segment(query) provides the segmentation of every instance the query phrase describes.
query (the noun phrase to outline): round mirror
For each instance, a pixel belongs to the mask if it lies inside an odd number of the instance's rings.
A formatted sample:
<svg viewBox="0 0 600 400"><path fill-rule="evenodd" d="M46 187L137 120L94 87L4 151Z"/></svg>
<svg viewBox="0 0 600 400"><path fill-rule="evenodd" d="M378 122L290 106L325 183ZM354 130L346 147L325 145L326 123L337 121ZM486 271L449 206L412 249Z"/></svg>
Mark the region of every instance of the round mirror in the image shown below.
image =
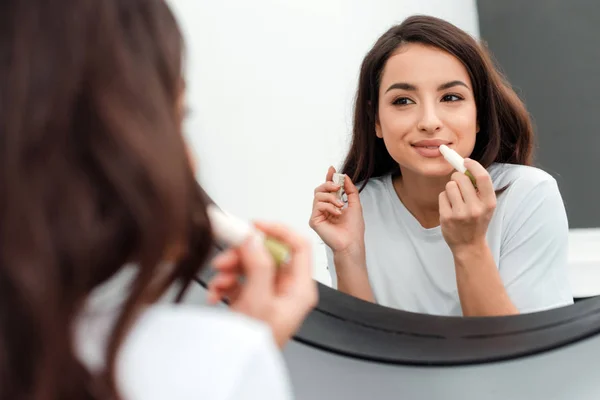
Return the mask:
<svg viewBox="0 0 600 400"><path fill-rule="evenodd" d="M441 375L433 380L443 386L457 379L457 370L475 380L501 375L518 384L508 386L473 384L469 393L456 389L463 397L534 398L523 376L540 378L569 372L568 361L576 352L582 363L593 362L600 323L600 230L600 187L592 175L596 168L593 99L600 65L589 41L600 33L600 25L589 16L600 14L600 7L582 1L579 8L573 5L482 1L367 2L242 0L211 4L191 1L171 1L187 40L187 99L191 111L185 129L198 161L199 180L216 205L244 219L281 220L311 238L314 245L314 277L319 283L321 300L287 351L293 376L304 399L343 393L348 400L366 395L363 374L373 378L380 390L412 392L428 399L447 392L423 382L411 366L437 366ZM364 237L365 254L351 253L356 264L341 259L341 230L315 229L313 208L316 188L333 179L331 168L362 179L345 180L342 213L349 213L352 197L361 201L364 236L359 225L348 225L353 235ZM487 45L498 70L505 74L512 87L504 86L484 55L469 53L469 40L457 34L440 42L441 23L425 17L395 31L388 30L416 14L437 17ZM445 185L451 175L461 191L469 181L440 152L441 143L477 161L472 191L454 192ZM542 390L550 398L589 398L572 393L597 394L586 380L566 393L558 380L547 379ZM483 227L487 254L474 257L474 246L462 246L456 237ZM357 373L333 383L309 368L316 359L325 363L321 374L341 377L336 368ZM341 268L364 267L366 273L358 285L340 272ZM474 215L458 214L455 199L478 202ZM520 142L514 136L526 135L528 113L532 118L533 142ZM379 172L381 158L369 160L375 154L387 154L389 164ZM372 135L353 142L353 134L362 129ZM328 389L315 391L316 382L326 382ZM328 205L326 219L331 220L336 210ZM323 200L334 205L334 189ZM527 108L512 97L513 90ZM423 30L431 35L418 41ZM446 193L444 211L440 192ZM427 39L439 45L422 45ZM571 397L551 397L559 392ZM528 149L534 150L530 164Z"/></svg>

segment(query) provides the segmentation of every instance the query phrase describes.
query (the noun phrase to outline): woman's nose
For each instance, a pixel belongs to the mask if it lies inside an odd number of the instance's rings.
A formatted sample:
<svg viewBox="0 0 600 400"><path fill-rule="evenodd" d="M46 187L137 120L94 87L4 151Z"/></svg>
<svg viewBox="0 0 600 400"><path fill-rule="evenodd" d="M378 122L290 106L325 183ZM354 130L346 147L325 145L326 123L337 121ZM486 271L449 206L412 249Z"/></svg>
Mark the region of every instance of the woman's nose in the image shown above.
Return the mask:
<svg viewBox="0 0 600 400"><path fill-rule="evenodd" d="M436 112L435 107L431 106L425 106L419 120L417 127L419 131L427 133L434 133L442 129L442 123Z"/></svg>

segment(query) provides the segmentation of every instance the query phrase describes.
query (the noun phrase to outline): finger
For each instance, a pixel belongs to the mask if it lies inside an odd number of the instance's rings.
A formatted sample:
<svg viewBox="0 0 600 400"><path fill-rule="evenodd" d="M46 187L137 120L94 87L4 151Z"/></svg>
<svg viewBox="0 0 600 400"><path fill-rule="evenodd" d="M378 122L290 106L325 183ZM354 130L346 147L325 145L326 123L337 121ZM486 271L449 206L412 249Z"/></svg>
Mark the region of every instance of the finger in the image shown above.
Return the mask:
<svg viewBox="0 0 600 400"><path fill-rule="evenodd" d="M208 286L213 290L217 291L221 291L226 290L238 284L240 275L236 273L220 273L210 281Z"/></svg>
<svg viewBox="0 0 600 400"><path fill-rule="evenodd" d="M316 194L321 192L328 193L335 193L340 187L341 186L337 184L332 181L328 181L320 185L314 190L314 194L316 195Z"/></svg>
<svg viewBox="0 0 600 400"><path fill-rule="evenodd" d="M446 191L445 189L446 194L451 206L453 211L460 211L464 208L465 204L460 191L459 187L455 181L449 181L446 185Z"/></svg>
<svg viewBox="0 0 600 400"><path fill-rule="evenodd" d="M317 211L321 213L327 213L338 216L342 215L342 210L334 205L329 203L320 202L315 205L316 212Z"/></svg>
<svg viewBox="0 0 600 400"><path fill-rule="evenodd" d="M226 300L230 302L236 302L240 296L242 292L242 286L238 281L234 284L226 287L218 288L212 288L209 290L207 299L210 304L214 304L220 301Z"/></svg>
<svg viewBox="0 0 600 400"><path fill-rule="evenodd" d="M231 303L233 303L237 302L242 292L242 286L240 285L236 285L236 286L228 291L223 295L224 299L225 299Z"/></svg>
<svg viewBox="0 0 600 400"><path fill-rule="evenodd" d="M261 298L266 299L272 294L275 272L275 263L273 258L267 251L262 238L254 234L239 247L241 265L246 281L242 296L246 296L254 302Z"/></svg>
<svg viewBox="0 0 600 400"><path fill-rule="evenodd" d="M462 173L458 172L454 172L452 175L451 180L457 183L464 202L469 206L479 202L480 201L476 190L468 176Z"/></svg>
<svg viewBox="0 0 600 400"><path fill-rule="evenodd" d="M312 257L311 246L307 239L288 228L280 224L273 224L262 222L256 222L255 226L267 235L288 245L292 253L292 261L289 263L292 269L291 273L292 275L305 277L308 276L312 279Z"/></svg>
<svg viewBox="0 0 600 400"><path fill-rule="evenodd" d="M240 286L239 281L239 275L235 274L219 274L210 281L207 288L208 290L208 301L213 304L217 302L222 300L227 294L233 291L236 287Z"/></svg>
<svg viewBox="0 0 600 400"><path fill-rule="evenodd" d="M230 263L225 264L223 263L216 266L213 265L213 270L220 272L228 272L240 274L243 274L242 265L241 267L241 263L238 258L237 261Z"/></svg>
<svg viewBox="0 0 600 400"><path fill-rule="evenodd" d="M332 166L331 165L328 169L328 171L326 177L326 182L332 181L334 173L336 173L336 169Z"/></svg>
<svg viewBox="0 0 600 400"><path fill-rule="evenodd" d="M318 193L315 195L315 199L319 202L323 202L330 203L339 207L343 207L344 203L337 198L335 194L329 193Z"/></svg>
<svg viewBox="0 0 600 400"><path fill-rule="evenodd" d="M235 249L231 248L221 252L216 256L212 260L211 264L214 269L221 270L226 270L235 268L238 266L240 257L239 256L239 252Z"/></svg>
<svg viewBox="0 0 600 400"><path fill-rule="evenodd" d="M344 183L344 190L347 196L348 202L348 207L356 206L360 206L359 190L354 184L350 178L350 177L346 175Z"/></svg>
<svg viewBox="0 0 600 400"><path fill-rule="evenodd" d="M209 304L213 305L219 302L220 300L220 298L218 294L214 292L209 291L206 299L208 303Z"/></svg>
<svg viewBox="0 0 600 400"><path fill-rule="evenodd" d="M439 198L439 206L440 220L442 220L448 218L452 213L452 208L446 192L447 191L444 191L440 193Z"/></svg>
<svg viewBox="0 0 600 400"><path fill-rule="evenodd" d="M268 236L278 240L288 245L293 252L305 251L309 247L308 242L304 237L283 224L277 223L270 223L262 221L257 221L253 223L257 228Z"/></svg>
<svg viewBox="0 0 600 400"><path fill-rule="evenodd" d="M468 158L466 158L464 164L468 171L474 176L476 180L479 193L479 197L484 201L489 201L493 200L495 202L496 197L492 181L490 176L486 169L482 165L476 161Z"/></svg>

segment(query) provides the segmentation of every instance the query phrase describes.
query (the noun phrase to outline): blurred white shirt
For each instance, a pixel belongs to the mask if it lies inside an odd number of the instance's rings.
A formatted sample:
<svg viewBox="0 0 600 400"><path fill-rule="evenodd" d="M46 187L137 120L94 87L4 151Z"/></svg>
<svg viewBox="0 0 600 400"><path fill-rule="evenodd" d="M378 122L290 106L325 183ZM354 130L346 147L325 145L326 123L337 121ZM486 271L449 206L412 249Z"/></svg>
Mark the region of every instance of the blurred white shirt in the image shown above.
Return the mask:
<svg viewBox="0 0 600 400"><path fill-rule="evenodd" d="M209 399L214 400L229 400L260 399L287 400L293 397L289 380L282 356L275 344L270 328L263 323L226 310L193 305L164 303L151 306L141 314L123 342L116 360L116 385L123 400ZM102 292L94 296L81 316L75 336L76 350L83 363L93 372L104 370L105 349L123 297L122 283L128 278L120 276L116 285L114 278Z"/></svg>
<svg viewBox="0 0 600 400"><path fill-rule="evenodd" d="M503 193L497 196L497 205L487 231L487 242L509 297L521 313L531 313L573 304L573 298L568 271L568 242L569 228L565 208L555 179L543 170L528 166L505 164L494 164L488 168L495 190L508 186ZM368 278L377 303L389 307L419 313L449 316L462 316L462 311L458 291L453 255L443 237L440 226L425 229L403 204L394 190L391 174L369 180L360 195L365 225L365 241ZM326 247L329 268L333 287L337 289L337 277L332 251Z"/></svg>

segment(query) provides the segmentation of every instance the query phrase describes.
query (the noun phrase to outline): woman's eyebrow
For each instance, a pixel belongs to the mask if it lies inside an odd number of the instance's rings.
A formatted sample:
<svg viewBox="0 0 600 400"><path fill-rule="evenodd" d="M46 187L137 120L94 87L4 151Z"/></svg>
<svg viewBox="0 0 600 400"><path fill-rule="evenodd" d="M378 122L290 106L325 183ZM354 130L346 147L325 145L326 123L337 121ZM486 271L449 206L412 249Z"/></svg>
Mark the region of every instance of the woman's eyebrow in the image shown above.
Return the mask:
<svg viewBox="0 0 600 400"><path fill-rule="evenodd" d="M416 91L417 87L416 85L404 82L398 82L389 86L386 93L394 89L400 89L410 91ZM454 80L442 84L438 87L438 91L446 90L453 87L458 86L463 86L468 89L469 89L468 85L462 81L458 80Z"/></svg>

